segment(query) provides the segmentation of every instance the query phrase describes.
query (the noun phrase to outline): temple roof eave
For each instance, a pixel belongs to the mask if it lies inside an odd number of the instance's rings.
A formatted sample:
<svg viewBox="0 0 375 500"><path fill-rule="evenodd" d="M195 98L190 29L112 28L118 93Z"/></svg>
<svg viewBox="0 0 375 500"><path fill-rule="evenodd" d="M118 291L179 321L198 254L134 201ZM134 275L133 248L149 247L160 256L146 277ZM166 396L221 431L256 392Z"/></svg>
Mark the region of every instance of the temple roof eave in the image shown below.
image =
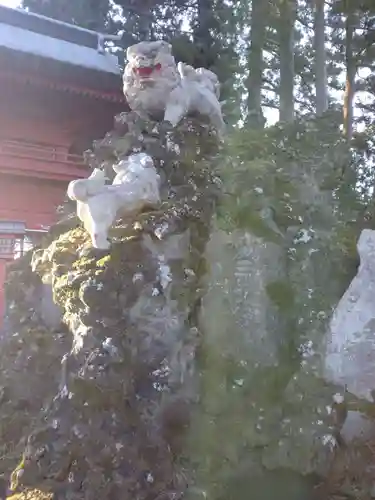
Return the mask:
<svg viewBox="0 0 375 500"><path fill-rule="evenodd" d="M122 87L120 74L102 72L95 69L86 68L74 65L70 63L58 61L33 54L29 55L21 51L14 50L0 46L0 66L2 69L0 73L0 79L10 81L14 81L25 84L52 89L62 92L70 93L100 99L126 104L126 101L121 88Z"/></svg>
<svg viewBox="0 0 375 500"><path fill-rule="evenodd" d="M118 60L116 56L105 51L100 51L96 49L55 38L49 36L6 24L0 22L0 46L12 50L26 53L81 67L95 70L116 75L120 75L120 69L118 65Z"/></svg>

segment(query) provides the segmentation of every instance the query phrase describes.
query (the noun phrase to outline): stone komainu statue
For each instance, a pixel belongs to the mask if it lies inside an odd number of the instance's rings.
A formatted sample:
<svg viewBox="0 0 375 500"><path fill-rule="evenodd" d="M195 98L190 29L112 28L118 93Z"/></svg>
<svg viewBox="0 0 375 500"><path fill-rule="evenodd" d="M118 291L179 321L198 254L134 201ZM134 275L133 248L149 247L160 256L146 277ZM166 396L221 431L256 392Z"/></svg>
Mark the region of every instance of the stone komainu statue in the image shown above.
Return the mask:
<svg viewBox="0 0 375 500"><path fill-rule="evenodd" d="M47 234L40 248L34 250L29 268L52 288L54 301L60 306L65 335L53 337L36 325L34 344L27 320L17 330L15 357L19 360L20 338L29 339L21 344L25 360L21 370L5 350L0 350L0 367L14 365L12 387L22 371L35 391L28 391L38 403L25 417L21 410L21 425L17 425L17 440L25 421L32 423L19 447L19 463L12 475L11 489L36 487L55 494L55 499L86 500L104 500L180 498L187 486L187 472L179 463L193 408L197 400L199 380L195 353L201 341L198 318L206 268L205 251L220 184L215 175L215 163L219 147L217 130L223 131L217 78L213 73L183 65L176 66L170 46L163 42L144 42L128 49L129 62L124 74L124 90L132 111L119 114L115 119L115 128L93 144L90 160L93 170L89 178L71 181L67 194L77 205L77 213L82 225L73 217L72 228L59 224ZM14 396L6 414L12 423L18 398ZM44 384L33 378L36 367L42 366ZM17 274L14 278L16 291L25 278ZM22 378L21 385L30 388Z"/></svg>
<svg viewBox="0 0 375 500"><path fill-rule="evenodd" d="M128 48L127 53L128 63L123 74L123 90L130 107L142 116L165 120L176 126L184 116L195 112L208 117L220 136L224 133L225 127L219 100L220 88L217 76L212 72L203 68L196 69L183 63L177 65L171 51L171 45L162 41L142 42Z"/></svg>
<svg viewBox="0 0 375 500"><path fill-rule="evenodd" d="M171 51L171 45L162 41L142 42L128 48L127 53L128 60L123 77L123 89L129 105L141 118L163 120L176 127L185 116L196 114L206 116L221 138L225 128L221 110L221 105L219 101L220 87L217 76L209 70L202 68L195 69L191 66L181 63L177 65ZM69 185L67 194L70 199L77 202L77 214L90 234L93 246L102 249L110 248L107 238L108 231L117 217L133 214L147 206L157 206L160 201L159 186L159 177L154 167L152 157L136 153L112 166L122 171L121 180L118 172L112 185L107 185L103 170L95 169L89 178L72 181Z"/></svg>

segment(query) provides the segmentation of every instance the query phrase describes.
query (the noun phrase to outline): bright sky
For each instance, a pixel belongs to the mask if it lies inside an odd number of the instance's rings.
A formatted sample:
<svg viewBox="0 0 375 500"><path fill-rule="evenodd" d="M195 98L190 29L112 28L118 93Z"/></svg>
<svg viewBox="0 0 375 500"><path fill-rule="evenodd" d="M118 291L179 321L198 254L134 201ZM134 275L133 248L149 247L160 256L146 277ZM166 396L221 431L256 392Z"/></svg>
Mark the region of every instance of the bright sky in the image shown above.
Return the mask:
<svg viewBox="0 0 375 500"><path fill-rule="evenodd" d="M11 7L18 7L20 3L20 0L0 0L0 4L3 5Z"/></svg>

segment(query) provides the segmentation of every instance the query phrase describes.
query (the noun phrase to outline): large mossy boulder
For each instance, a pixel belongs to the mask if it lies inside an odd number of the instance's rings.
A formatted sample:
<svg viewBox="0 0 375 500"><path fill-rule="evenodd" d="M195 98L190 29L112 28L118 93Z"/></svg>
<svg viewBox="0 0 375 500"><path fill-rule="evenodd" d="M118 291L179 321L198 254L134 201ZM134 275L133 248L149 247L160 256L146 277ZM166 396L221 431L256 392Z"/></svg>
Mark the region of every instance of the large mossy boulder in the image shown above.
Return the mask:
<svg viewBox="0 0 375 500"><path fill-rule="evenodd" d="M325 381L319 363L323 356L322 343L330 315L355 273L358 260L355 245L360 229L358 222L362 208L356 194L349 150L329 117L256 131L239 130L230 136L225 147L219 148L215 134L206 124L187 118L173 131L164 124L141 121L132 112L118 115L115 128L86 155L90 166L104 168L110 177L112 164L132 152L145 151L151 155L162 178L163 203L158 210L142 213L134 220L118 220L110 232L111 250L96 251L74 214L69 214L49 232L42 246L34 251L18 278L8 278L15 291L18 281L36 280L52 288L54 301L61 310L65 331L63 347L47 327L43 334L55 347L42 352L46 360L56 359L45 392L42 383L31 378L36 397L47 401L20 427L17 438L24 453L12 476L13 486L37 488L62 500L136 499L198 498L243 500L252 492L256 499L281 498L296 500L314 498L317 479L328 474L336 451L340 427L333 399L342 388ZM29 368L24 364L23 377L27 377Z"/></svg>
<svg viewBox="0 0 375 500"><path fill-rule="evenodd" d="M92 248L89 236L74 217L69 216L52 230L41 247L33 251L30 270L44 283L52 284L54 302L61 308L63 321L69 332L69 345L54 367L58 377L54 393L38 414L39 421L27 435L21 462L12 474L12 487L38 488L62 499L148 499L181 494L186 490L188 476L181 458L186 430L189 426L191 409L198 400L197 384L196 351L200 342L197 313L203 291L201 282L206 270L204 253L218 192L215 170L218 141L210 127L194 119L185 119L174 131L157 122L142 122L131 112L117 117L115 130L94 144L93 151L87 154L88 160L110 172L111 163L141 150L151 155L162 180L162 204L157 211L141 213L135 220L118 220L110 232L111 248L105 251Z"/></svg>
<svg viewBox="0 0 375 500"><path fill-rule="evenodd" d="M201 316L203 339L200 387L201 404L196 413L190 434L199 491L205 491L209 498L228 498L242 500L257 483L256 498L263 498L265 490L279 498L298 499L312 497L317 478L328 475L337 447L336 439L340 429L334 408L334 396L344 388L325 382L319 361L324 358L323 340L331 314L356 271L357 257L355 246L361 227L358 221L363 209L355 190L355 180L351 168L351 157L347 147L329 115L317 120L297 121L291 125L273 127L262 132L245 130L235 133L229 141L221 170L224 194L206 252L210 267L207 284L208 290L202 301Z"/></svg>
<svg viewBox="0 0 375 500"><path fill-rule="evenodd" d="M5 474L17 464L24 447L24 437L38 424L41 408L47 407L55 394L60 375L58 368L62 357L69 347L68 328L60 322L61 314L51 297L51 288L43 284L39 276L33 272L30 265L31 253L9 265L5 287L7 302L7 312L4 329L0 341L0 369L1 373L0 390L1 418L0 433L1 453L0 470Z"/></svg>

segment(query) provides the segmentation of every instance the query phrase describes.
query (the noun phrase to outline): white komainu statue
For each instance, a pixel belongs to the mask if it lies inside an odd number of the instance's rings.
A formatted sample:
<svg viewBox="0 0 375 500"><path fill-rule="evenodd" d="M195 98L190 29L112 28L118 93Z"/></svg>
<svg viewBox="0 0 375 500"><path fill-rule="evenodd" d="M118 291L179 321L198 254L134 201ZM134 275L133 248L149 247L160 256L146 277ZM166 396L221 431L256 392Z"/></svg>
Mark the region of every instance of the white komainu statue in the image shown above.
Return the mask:
<svg viewBox="0 0 375 500"><path fill-rule="evenodd" d="M117 218L131 216L139 212L147 206L155 206L160 203L160 177L155 168L152 158L144 153L137 153L113 166L116 173L112 185L105 185L106 179L104 172L99 169L95 169L89 178L77 180L70 182L67 192L69 198L77 202L77 214L91 237L93 247L107 250L110 246L108 239L108 231Z"/></svg>
<svg viewBox="0 0 375 500"><path fill-rule="evenodd" d="M195 69L191 66L181 63L177 65L171 51L171 45L162 41L153 42L141 42L128 48L127 53L128 64L126 65L123 77L123 89L130 108L143 117L151 117L158 120L163 119L176 126L182 118L192 113L199 113L208 117L221 138L225 130L225 125L222 115L221 105L219 101L220 85L216 74L204 68Z"/></svg>

